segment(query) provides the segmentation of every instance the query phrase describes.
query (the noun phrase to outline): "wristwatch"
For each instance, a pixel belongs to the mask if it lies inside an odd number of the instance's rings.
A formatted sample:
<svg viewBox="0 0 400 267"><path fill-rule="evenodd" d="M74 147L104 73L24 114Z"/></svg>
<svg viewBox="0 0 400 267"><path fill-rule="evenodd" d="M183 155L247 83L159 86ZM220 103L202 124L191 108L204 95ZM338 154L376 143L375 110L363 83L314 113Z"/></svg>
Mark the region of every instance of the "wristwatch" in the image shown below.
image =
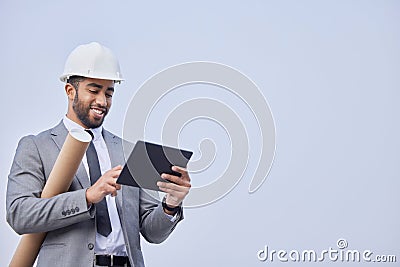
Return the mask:
<svg viewBox="0 0 400 267"><path fill-rule="evenodd" d="M162 207L167 210L171 212L177 213L175 212L177 212L181 209L181 205L174 207L167 206L169 205L166 202L166 197L165 195L162 201Z"/></svg>

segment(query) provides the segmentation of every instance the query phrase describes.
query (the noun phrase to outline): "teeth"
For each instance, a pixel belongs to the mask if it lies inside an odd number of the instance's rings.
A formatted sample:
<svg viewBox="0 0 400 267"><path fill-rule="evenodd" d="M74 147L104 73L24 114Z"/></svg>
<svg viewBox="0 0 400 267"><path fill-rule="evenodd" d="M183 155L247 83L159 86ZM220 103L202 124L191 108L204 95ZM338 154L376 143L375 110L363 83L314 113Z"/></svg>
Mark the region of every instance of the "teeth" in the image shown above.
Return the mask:
<svg viewBox="0 0 400 267"><path fill-rule="evenodd" d="M100 115L104 114L102 113L104 112L96 109L92 109L94 112Z"/></svg>

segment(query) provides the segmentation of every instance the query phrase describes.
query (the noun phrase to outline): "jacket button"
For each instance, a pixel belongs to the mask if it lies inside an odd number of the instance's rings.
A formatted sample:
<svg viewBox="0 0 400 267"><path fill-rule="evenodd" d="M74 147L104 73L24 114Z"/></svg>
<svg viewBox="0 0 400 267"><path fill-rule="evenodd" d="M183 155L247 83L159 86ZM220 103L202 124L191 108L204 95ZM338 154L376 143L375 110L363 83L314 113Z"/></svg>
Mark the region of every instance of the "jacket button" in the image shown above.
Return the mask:
<svg viewBox="0 0 400 267"><path fill-rule="evenodd" d="M71 213L74 214L75 213L75 209L71 209Z"/></svg>
<svg viewBox="0 0 400 267"><path fill-rule="evenodd" d="M91 250L93 250L94 246L93 243L89 243L88 245L88 249Z"/></svg>
<svg viewBox="0 0 400 267"><path fill-rule="evenodd" d="M70 215L72 213L70 212L72 211L68 210L66 211L67 215Z"/></svg>
<svg viewBox="0 0 400 267"><path fill-rule="evenodd" d="M75 210L75 212L79 212L79 207L76 207Z"/></svg>
<svg viewBox="0 0 400 267"><path fill-rule="evenodd" d="M62 215L65 216L66 216L66 212L64 211L62 211Z"/></svg>

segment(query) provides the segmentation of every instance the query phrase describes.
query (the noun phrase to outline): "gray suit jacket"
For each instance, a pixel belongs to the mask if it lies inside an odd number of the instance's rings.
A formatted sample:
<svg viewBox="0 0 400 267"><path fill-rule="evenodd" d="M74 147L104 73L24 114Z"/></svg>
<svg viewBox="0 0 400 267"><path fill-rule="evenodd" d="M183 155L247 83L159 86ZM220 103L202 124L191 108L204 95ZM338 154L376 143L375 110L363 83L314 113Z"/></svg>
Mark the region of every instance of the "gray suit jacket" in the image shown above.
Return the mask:
<svg viewBox="0 0 400 267"><path fill-rule="evenodd" d="M48 232L39 253L37 266L79 266L86 267L93 266L95 237L96 229L94 216L96 211L94 205L88 210L84 191L90 186L90 181L83 164L81 164L73 181L69 191L48 199L41 199L40 195L66 137L68 132L62 122L55 127L41 133L36 136L27 136L21 139L18 146L8 179L6 203L7 221L14 230L20 234L40 232ZM161 205L142 190L134 187L123 186L116 198L116 202L129 258L134 267L144 266L140 243L139 231L148 242L159 243L165 240L183 217L181 211L178 216L174 223L165 215ZM112 166L125 164L124 158L122 140L104 129L103 135L109 152Z"/></svg>

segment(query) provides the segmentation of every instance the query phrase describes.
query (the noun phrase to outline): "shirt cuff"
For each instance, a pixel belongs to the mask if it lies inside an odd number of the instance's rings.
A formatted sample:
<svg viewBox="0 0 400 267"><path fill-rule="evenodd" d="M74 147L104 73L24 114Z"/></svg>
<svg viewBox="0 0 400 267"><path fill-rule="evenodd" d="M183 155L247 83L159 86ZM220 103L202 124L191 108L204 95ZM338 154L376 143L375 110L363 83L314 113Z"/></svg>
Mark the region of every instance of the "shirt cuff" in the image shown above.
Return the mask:
<svg viewBox="0 0 400 267"><path fill-rule="evenodd" d="M174 214L173 216L168 214L164 212L164 213L171 222L176 222L174 221L178 218L177 217L178 212Z"/></svg>

